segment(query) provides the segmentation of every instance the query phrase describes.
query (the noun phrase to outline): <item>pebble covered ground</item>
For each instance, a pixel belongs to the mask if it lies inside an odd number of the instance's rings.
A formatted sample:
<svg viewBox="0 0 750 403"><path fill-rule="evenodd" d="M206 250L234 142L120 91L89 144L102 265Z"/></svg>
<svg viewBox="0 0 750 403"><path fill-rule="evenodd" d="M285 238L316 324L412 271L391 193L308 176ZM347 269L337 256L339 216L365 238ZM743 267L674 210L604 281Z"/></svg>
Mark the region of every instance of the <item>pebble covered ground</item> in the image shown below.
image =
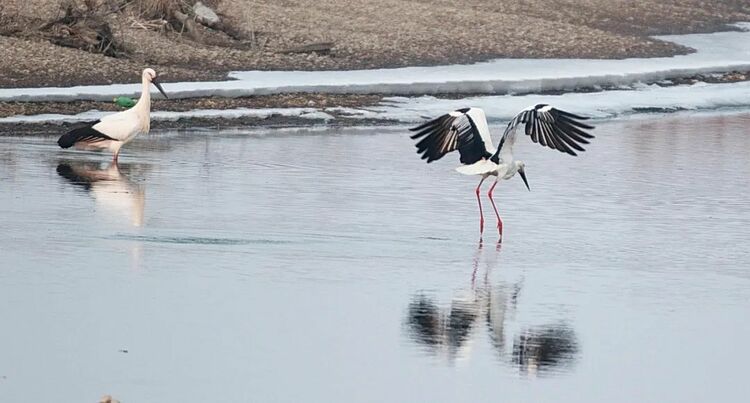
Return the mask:
<svg viewBox="0 0 750 403"><path fill-rule="evenodd" d="M358 69L473 62L499 57L560 58L564 57L613 58L663 56L690 52L685 48L652 39L650 35L713 31L725 28L725 23L750 20L750 2L718 0L634 0L624 3L605 0L466 0L459 4L445 0L336 0L290 1L214 0L215 9L224 20L247 32L255 32L255 42L222 39L220 33L207 31L202 44L175 33L142 28L145 22L123 14L111 15L114 34L127 50L127 57L116 58L58 46L32 35L0 35L0 86L13 87L136 82L144 65L156 68L166 81L222 79L228 71L257 69L308 70ZM62 0L3 0L0 19L8 21L36 18L43 21L57 15ZM334 43L330 54L304 53L286 53L289 49L319 42Z"/></svg>

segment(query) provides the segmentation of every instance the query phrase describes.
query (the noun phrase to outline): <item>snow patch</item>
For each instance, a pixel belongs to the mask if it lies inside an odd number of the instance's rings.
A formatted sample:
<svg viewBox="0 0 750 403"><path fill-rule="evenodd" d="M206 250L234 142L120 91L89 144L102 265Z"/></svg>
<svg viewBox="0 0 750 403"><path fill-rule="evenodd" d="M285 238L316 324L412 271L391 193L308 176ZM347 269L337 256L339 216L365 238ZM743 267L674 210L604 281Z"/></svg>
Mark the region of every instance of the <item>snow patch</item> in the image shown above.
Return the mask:
<svg viewBox="0 0 750 403"><path fill-rule="evenodd" d="M214 109L183 111L159 111L151 113L151 121L176 121L183 118L230 119L249 117L262 119L274 116L297 117L309 119L328 121L335 118L329 114L315 108L270 108L258 109L239 108L223 110ZM23 115L0 118L0 124L15 124L48 123L59 124L95 121L113 112L93 110L74 115L55 114Z"/></svg>
<svg viewBox="0 0 750 403"><path fill-rule="evenodd" d="M488 120L496 123L510 120L519 112L528 106L544 103L578 114L586 115L596 119L607 119L628 115L657 112L662 113L689 110L694 111L727 108L750 108L750 82L714 84L699 83L692 85L661 87L657 85L642 85L634 90L617 90L592 93L568 93L559 95L489 96L480 96L457 99L444 99L427 96L414 98L396 97L386 98L382 104L367 109L347 108L326 109L331 113L342 114L355 119L385 119L411 123L434 117L456 109L468 107L478 107L484 110Z"/></svg>

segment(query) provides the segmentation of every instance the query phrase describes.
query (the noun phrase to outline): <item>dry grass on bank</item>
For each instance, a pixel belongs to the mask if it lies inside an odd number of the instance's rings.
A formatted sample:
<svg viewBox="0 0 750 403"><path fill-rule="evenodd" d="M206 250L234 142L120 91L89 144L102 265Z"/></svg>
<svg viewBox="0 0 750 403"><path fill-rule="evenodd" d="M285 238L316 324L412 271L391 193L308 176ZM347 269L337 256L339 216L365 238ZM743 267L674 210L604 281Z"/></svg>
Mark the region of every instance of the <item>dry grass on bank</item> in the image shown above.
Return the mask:
<svg viewBox="0 0 750 403"><path fill-rule="evenodd" d="M134 81L144 66L153 66L170 80L221 79L227 71L242 69L300 69L304 70L370 68L480 61L496 57L566 57L611 58L661 56L691 51L681 47L649 38L655 34L702 32L721 29L726 22L750 20L750 2L733 0L634 0L623 3L604 0L466 0L459 4L446 0L282 0L266 1L244 0L210 0L202 1L218 13L222 24L209 27L197 23L191 9L196 0L3 0L0 4L0 86L41 86Z"/></svg>

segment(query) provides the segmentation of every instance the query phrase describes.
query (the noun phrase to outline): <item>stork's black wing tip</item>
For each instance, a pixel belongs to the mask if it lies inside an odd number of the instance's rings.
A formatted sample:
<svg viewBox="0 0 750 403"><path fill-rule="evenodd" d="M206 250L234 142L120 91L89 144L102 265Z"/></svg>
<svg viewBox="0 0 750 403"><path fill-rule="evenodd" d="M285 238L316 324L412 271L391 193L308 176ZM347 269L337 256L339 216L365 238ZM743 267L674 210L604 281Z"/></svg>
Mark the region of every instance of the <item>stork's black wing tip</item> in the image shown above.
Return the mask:
<svg viewBox="0 0 750 403"><path fill-rule="evenodd" d="M560 115L570 118L578 120L588 120L591 118L588 116L584 116L576 114L570 112L555 108L553 108L555 112L556 112Z"/></svg>
<svg viewBox="0 0 750 403"><path fill-rule="evenodd" d="M409 128L408 130L411 131L420 131L432 125L434 125L443 117L439 117L434 119L428 120L421 124L417 126Z"/></svg>

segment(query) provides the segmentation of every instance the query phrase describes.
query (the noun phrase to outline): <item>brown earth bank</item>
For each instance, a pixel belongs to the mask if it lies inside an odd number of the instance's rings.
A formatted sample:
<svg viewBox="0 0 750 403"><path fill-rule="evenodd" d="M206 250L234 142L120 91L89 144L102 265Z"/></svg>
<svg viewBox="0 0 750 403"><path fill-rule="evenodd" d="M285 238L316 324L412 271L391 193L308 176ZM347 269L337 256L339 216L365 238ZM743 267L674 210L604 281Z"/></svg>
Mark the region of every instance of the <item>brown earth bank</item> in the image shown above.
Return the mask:
<svg viewBox="0 0 750 403"><path fill-rule="evenodd" d="M297 94L285 94L237 98L220 98L216 97L204 98L168 99L152 99L152 110L173 111L186 111L198 109L271 108L316 108L339 107L363 107L377 104L383 97L379 95L347 95L325 94L295 93ZM68 102L0 102L0 117L19 115L32 115L54 113L72 115L91 110L110 111L117 112L125 109L112 102L74 101Z"/></svg>
<svg viewBox="0 0 750 403"><path fill-rule="evenodd" d="M318 126L327 128L336 127L367 126L378 126L400 124L400 122L381 119L337 119L327 122L292 116L272 115L264 118L244 117L230 119L224 118L198 118L182 119L175 121L151 121L151 132L157 132L166 130L191 131L203 129L261 129L296 128L303 127L308 128ZM10 124L0 123L0 136L59 136L70 130L74 126L71 124L34 123L30 124Z"/></svg>
<svg viewBox="0 0 750 403"><path fill-rule="evenodd" d="M378 104L384 98L379 95L342 95L308 94L288 94L241 98L201 98L170 100L153 100L152 108L156 110L179 111L187 111L195 109L272 108L317 108L342 107L364 108ZM251 117L231 118L186 118L175 121L151 121L152 130L176 129L256 127L298 127L325 123L306 118L275 115L263 118ZM16 115L30 115L48 113L75 114L95 109L103 111L120 111L125 110L113 103L103 102L76 101L70 102L32 103L0 102L0 117ZM51 123L12 124L0 123L0 136L29 135L58 135L64 133L74 125L66 123L61 124ZM360 119L353 120L337 119L331 122L326 122L327 126L374 125L390 123L389 121Z"/></svg>
<svg viewBox="0 0 750 403"><path fill-rule="evenodd" d="M716 31L726 29L725 23L750 20L750 0L632 0L627 2L604 0L466 0L460 3L444 0L286 0L264 1L240 0L203 0L221 18L218 23L197 24L193 0L3 0L0 4L0 87L57 86L135 82L142 67L154 67L169 81L223 79L228 71L257 69L308 70L358 69L473 62L499 57L561 58L615 58L665 56L686 53L691 49L652 39L650 35Z"/></svg>

